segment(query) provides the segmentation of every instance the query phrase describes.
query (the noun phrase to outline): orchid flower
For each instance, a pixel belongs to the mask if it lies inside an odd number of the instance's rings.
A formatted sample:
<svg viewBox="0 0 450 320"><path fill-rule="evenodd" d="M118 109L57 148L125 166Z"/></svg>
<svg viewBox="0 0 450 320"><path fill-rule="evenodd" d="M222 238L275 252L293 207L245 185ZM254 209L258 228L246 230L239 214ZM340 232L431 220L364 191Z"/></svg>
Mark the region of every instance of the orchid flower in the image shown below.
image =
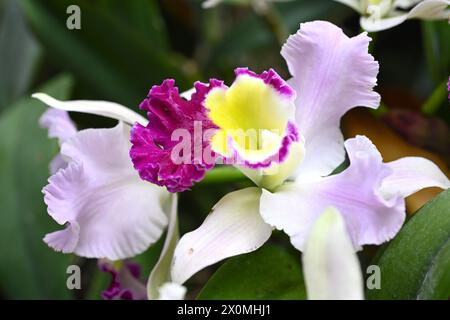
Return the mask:
<svg viewBox="0 0 450 320"><path fill-rule="evenodd" d="M309 300L360 300L364 299L363 286L363 278L358 258L355 252L350 238L346 229L345 222L338 210L330 206L321 214L312 227L305 246L305 250L302 256L305 281L307 292L307 296Z"/></svg>
<svg viewBox="0 0 450 320"><path fill-rule="evenodd" d="M68 223L66 229L49 234L43 239L49 246L64 253L73 252L80 256L98 258L101 271L112 273L112 283L103 293L103 299L183 299L187 289L170 281L170 267L174 248L178 240L177 197L162 188L142 181L134 169L128 153L130 148L130 124L137 123L147 124L147 120L131 110L116 103L101 101L75 101L61 102L42 93L32 95L53 108L46 111L40 119L40 125L49 130L49 137L58 138L61 146L61 154L54 159L61 158L59 169L52 166L54 175L49 179L49 185L44 188L45 199L50 215L60 224ZM138 280L139 274L139 267L131 262L119 260L134 256L144 251L160 237L167 225L167 232L164 246L159 260L152 271L146 285ZM100 115L119 120L119 125L110 129L89 129L78 132L70 119L66 110Z"/></svg>
<svg viewBox="0 0 450 320"><path fill-rule="evenodd" d="M167 236L163 253L147 284L147 293L150 298L166 295L160 290L166 282L180 285L201 269L228 257L256 250L268 240L274 228L282 229L289 235L294 246L302 251L311 228L318 217L327 207L332 206L341 211L354 249L366 244L379 244L390 239L397 233L405 218L405 197L427 186L450 187L450 181L431 161L421 158L405 158L385 164L375 146L365 137L359 136L345 142L339 128L340 118L349 110L358 106L377 108L381 99L373 90L379 65L368 52L369 37L364 33L352 38L347 37L341 29L328 22L317 21L302 24L299 31L288 39L281 52L293 77L287 83L272 68L259 74L244 68L235 69L236 79L229 87L221 80L211 79L208 84L197 82L189 93L180 94L172 78L152 87L139 108L147 112L148 121L130 110L111 102L79 101L62 102L42 94L34 95L50 106L65 110L91 113L110 117L125 122L112 129L88 129L63 143L61 152L68 165L56 173L45 190L49 212L60 224L69 223L68 227L46 239L57 249L82 255L114 260L126 258L143 251L160 236L167 223L164 207L169 194L162 187L173 193L188 190L219 162L235 165L257 185L230 193L220 200L200 227L182 237L177 244L177 236ZM339 174L331 175L345 159L346 151L351 165ZM153 184L139 180L130 163L143 179ZM128 212L126 218L119 215L124 211ZM105 212L111 215L106 223ZM118 197L117 190L126 194Z"/></svg>
<svg viewBox="0 0 450 320"><path fill-rule="evenodd" d="M146 123L145 119L121 105L105 102L75 101L62 103L42 93L32 95L53 108L85 112L109 116L121 120L117 126L107 129L88 129L77 132L66 111L50 109L41 118L41 125L49 129L49 137L58 137L61 144L59 169L52 165L54 173L49 179L49 184L43 188L44 199L51 217L61 225L66 225L65 229L45 235L44 241L55 250L91 258L105 258L111 260L118 260L134 256L144 251L160 237L168 223L167 207L174 199L165 189L142 181L134 169L129 157L130 141L130 126L122 121L132 123L139 121Z"/></svg>
<svg viewBox="0 0 450 320"><path fill-rule="evenodd" d="M208 147L227 163L233 163L258 185L229 193L219 201L199 228L184 235L175 249L171 275L172 281L182 284L198 271L225 258L257 250L268 240L274 228L286 231L296 249L303 251L306 239L314 222L327 207L332 206L341 211L355 250L366 244L379 244L389 240L397 233L405 219L405 197L422 188L433 186L450 188L450 181L431 161L421 158L410 157L384 164L381 155L368 138L359 136L344 142L339 127L340 119L345 112L356 106L377 108L381 97L373 91L379 66L368 52L369 37L364 33L349 39L341 29L328 22L317 21L302 24L299 31L288 39L281 52L293 77L288 83L272 70L257 74L242 68L236 69L236 79L230 87L217 80L211 80L208 85L196 83L196 90L191 99L180 104L170 83L154 88L155 94L150 94L146 107L151 109L150 118L155 114L189 114L189 110L201 110L213 125L207 125L211 131ZM143 155L149 138L157 133L146 133L150 128L135 127L131 156L134 148ZM345 159L345 149L350 160L350 166L340 174L330 175ZM135 168L146 169L140 159L134 158ZM244 135L246 139L237 133L247 132L253 128L258 129L256 134ZM169 150L163 146L157 150L151 147L150 151L163 154ZM161 171L165 166L157 164Z"/></svg>
<svg viewBox="0 0 450 320"><path fill-rule="evenodd" d="M107 300L144 300L148 299L153 300L183 300L186 293L186 287L170 281L170 266L172 259L174 248L178 240L177 203L177 197L172 202L169 217L169 224L165 241L160 257L153 269L146 284L140 280L140 265L129 261L121 261L113 262L103 259L99 261L99 267L101 271L110 273L112 277L111 283L107 289L103 291L102 297Z"/></svg>
<svg viewBox="0 0 450 320"><path fill-rule="evenodd" d="M362 28L369 32L375 32L391 28L400 24L409 19L420 19L429 20L450 19L450 10L447 9L450 4L449 0L334 0L348 6L355 10L361 15L360 22Z"/></svg>

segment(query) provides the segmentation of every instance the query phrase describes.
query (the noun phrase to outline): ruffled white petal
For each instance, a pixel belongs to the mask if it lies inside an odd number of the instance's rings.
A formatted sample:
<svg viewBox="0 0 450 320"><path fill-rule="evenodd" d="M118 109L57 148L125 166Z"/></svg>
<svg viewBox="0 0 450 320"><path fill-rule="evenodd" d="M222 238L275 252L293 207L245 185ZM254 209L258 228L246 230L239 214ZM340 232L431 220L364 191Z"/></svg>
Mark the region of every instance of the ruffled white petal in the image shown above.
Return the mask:
<svg viewBox="0 0 450 320"><path fill-rule="evenodd" d="M48 207L48 212L60 225L67 224L67 229L47 235L44 240L57 251L73 252L80 256L113 260L128 258L144 251L160 237L167 223L167 217L162 208L169 195L164 189L142 181L134 170L128 154L130 146L129 137L129 127L119 123L116 127L109 129L89 129L81 131L62 145L61 154L68 163L67 168L60 170L49 179L49 184L43 189L45 202Z"/></svg>

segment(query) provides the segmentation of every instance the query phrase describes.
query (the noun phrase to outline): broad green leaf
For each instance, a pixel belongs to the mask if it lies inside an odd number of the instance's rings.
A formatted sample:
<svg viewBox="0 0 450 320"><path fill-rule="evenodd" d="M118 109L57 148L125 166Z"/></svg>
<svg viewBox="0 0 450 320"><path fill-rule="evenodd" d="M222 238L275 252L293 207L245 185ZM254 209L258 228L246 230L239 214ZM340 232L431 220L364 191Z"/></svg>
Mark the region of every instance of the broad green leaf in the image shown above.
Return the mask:
<svg viewBox="0 0 450 320"><path fill-rule="evenodd" d="M24 18L17 1L13 0L9 0L2 2L0 9L0 97L0 112L12 104L13 101L21 96L29 87L35 66L40 50L39 46L35 39L28 29Z"/></svg>
<svg viewBox="0 0 450 320"><path fill-rule="evenodd" d="M425 279L420 292L418 296L419 299L439 299L446 300L450 298L450 241L447 242L439 251L434 259Z"/></svg>
<svg viewBox="0 0 450 320"><path fill-rule="evenodd" d="M418 211L407 223L391 243L387 247L375 264L379 265L381 272L381 289L367 290L368 299L424 299L439 298L448 299L450 295L450 253L450 189L442 193Z"/></svg>
<svg viewBox="0 0 450 320"><path fill-rule="evenodd" d="M4 112L0 120L0 227L0 289L4 298L39 299L57 298L62 299L71 298L71 293L66 286L67 275L66 270L72 256L54 252L42 240L45 234L60 228L47 214L41 191L49 175L48 164L57 151L56 141L47 138L47 131L38 127L38 120L45 109L44 105L38 101L31 98L24 98ZM67 77L59 77L39 90L59 98L67 100L72 83L71 79Z"/></svg>
<svg viewBox="0 0 450 320"><path fill-rule="evenodd" d="M207 283L198 297L198 299L306 299L306 289L304 283L301 267L301 258L299 253L297 256L289 252L284 248L273 245L265 245L260 249L252 253L239 256L230 259L222 265Z"/></svg>

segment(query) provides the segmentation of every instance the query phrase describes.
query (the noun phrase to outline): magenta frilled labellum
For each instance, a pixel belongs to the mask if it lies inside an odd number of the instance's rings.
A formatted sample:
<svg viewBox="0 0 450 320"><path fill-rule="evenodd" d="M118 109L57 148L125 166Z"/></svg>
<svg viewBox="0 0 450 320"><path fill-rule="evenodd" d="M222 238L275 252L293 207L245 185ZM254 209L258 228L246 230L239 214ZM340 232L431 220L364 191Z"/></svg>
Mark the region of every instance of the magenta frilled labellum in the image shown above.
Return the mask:
<svg viewBox="0 0 450 320"><path fill-rule="evenodd" d="M227 164L252 169L268 168L274 163L280 163L286 160L292 144L300 141L300 135L294 120L294 104L296 93L273 69L257 74L246 68L236 68L236 80L228 87L221 81L213 79L207 84L197 82L194 87L195 91L189 100L182 98L173 80L166 80L159 86L153 86L145 100L141 103L140 108L147 111L149 122L146 127L138 123L133 126L131 133L132 147L130 153L131 159L141 178L161 186L165 186L169 192L181 192L187 190L196 182L200 181L208 170L212 169L219 157Z"/></svg>
<svg viewBox="0 0 450 320"><path fill-rule="evenodd" d="M201 180L207 171L214 167L214 159L205 159L202 151L199 156L194 153L196 141L201 141L200 149L204 150L210 142L203 137L203 133L216 128L207 116L203 102L206 95L212 88L223 85L221 81L213 80L208 85L198 82L194 85L196 90L189 101L182 98L179 93L174 80L169 79L164 81L160 86L153 86L145 100L141 103L140 108L147 111L149 122L147 126L136 123L132 128L131 135L132 146L130 153L134 166L138 171L141 178L161 186L165 186L170 192L181 192L187 190L196 182ZM190 135L190 155L176 154L188 160L178 164L173 158L173 149L180 143L179 139L173 139L175 130L183 130ZM196 125L201 127L194 133Z"/></svg>

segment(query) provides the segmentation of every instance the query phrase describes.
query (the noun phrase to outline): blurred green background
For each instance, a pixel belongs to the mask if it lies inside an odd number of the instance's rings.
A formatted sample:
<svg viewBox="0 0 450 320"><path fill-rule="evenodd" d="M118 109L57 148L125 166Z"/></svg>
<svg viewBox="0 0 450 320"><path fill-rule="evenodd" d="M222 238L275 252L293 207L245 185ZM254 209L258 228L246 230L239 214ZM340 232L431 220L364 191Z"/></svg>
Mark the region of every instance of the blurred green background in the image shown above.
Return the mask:
<svg viewBox="0 0 450 320"><path fill-rule="evenodd" d="M360 32L357 12L331 0L299 0L273 5L268 14L257 14L249 6L225 4L209 10L202 9L200 0L0 0L0 282L0 298L65 299L98 299L110 278L97 270L96 262L54 252L42 242L43 235L60 227L47 215L41 192L49 175L48 164L57 151L56 141L47 139L45 130L38 128L38 118L46 108L28 96L40 89L62 99L98 99L115 101L136 110L152 85L161 83L165 78L174 78L182 91L189 89L196 80L207 81L211 76L231 83L234 67L246 66L259 72L272 67L288 79L286 64L278 52L286 36L295 32L301 22L319 19L331 21L341 27L350 37ZM381 65L378 91L383 93L385 113L398 108L422 113L444 124L441 140L427 136L418 142L419 147L435 152L445 159L449 156L448 126L450 119L445 83L450 73L450 29L447 22L408 21L398 27L376 34L372 52ZM215 202L228 192L249 182L235 181L220 184L198 185L180 196L181 233L197 228ZM73 263L81 264L83 272L82 290L69 291L66 287L66 267ZM79 128L112 126L114 122L100 117L72 114ZM66 26L66 7L76 3L81 9L81 30L68 30ZM144 277L148 274L158 255L162 241L156 246L135 259L145 265ZM195 277L189 284L195 295L215 268L213 267ZM289 248L285 235L276 234L271 242ZM393 130L407 137L410 132L394 125ZM286 249L286 255L294 255L291 249Z"/></svg>

